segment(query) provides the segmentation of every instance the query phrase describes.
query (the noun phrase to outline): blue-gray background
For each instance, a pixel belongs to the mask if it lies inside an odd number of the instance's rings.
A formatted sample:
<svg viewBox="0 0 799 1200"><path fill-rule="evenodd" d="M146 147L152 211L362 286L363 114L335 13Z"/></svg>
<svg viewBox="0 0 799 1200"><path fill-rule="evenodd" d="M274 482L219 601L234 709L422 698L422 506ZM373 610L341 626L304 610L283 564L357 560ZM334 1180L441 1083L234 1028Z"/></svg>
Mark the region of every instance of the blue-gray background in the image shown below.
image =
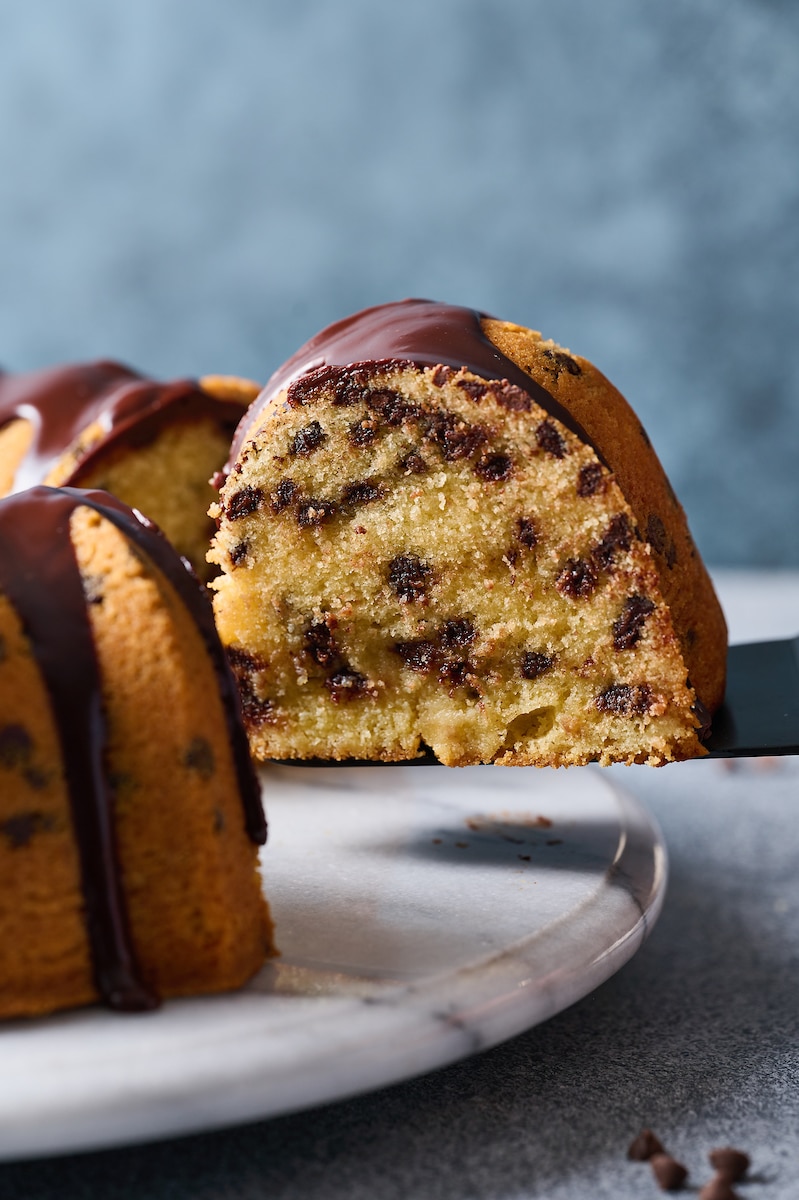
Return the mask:
<svg viewBox="0 0 799 1200"><path fill-rule="evenodd" d="M689 514L700 548L711 563L799 565L799 357L797 353L799 196L799 6L788 0L410 0L392 5L366 0L140 0L126 4L95 0L0 0L0 362L12 369L107 355L164 376L220 370L263 378L319 326L367 305L414 294L472 305L536 328L592 359L621 387L644 420Z"/></svg>

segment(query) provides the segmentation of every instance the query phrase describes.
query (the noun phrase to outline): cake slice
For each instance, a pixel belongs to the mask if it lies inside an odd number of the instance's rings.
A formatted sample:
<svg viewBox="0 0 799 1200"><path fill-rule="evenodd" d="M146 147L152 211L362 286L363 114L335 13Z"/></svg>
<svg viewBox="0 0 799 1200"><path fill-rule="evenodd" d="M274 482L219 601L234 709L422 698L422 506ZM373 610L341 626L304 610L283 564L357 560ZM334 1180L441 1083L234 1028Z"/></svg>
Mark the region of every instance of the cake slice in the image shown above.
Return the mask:
<svg viewBox="0 0 799 1200"><path fill-rule="evenodd" d="M534 332L463 308L408 300L366 311L324 330L277 372L238 429L228 476L213 511L219 528L210 557L224 572L215 584L216 623L238 678L252 751L259 758L408 760L428 746L443 764L566 765L592 761L661 764L702 754L701 728L723 697L726 644L725 621L683 514L640 422L621 396L593 365Z"/></svg>

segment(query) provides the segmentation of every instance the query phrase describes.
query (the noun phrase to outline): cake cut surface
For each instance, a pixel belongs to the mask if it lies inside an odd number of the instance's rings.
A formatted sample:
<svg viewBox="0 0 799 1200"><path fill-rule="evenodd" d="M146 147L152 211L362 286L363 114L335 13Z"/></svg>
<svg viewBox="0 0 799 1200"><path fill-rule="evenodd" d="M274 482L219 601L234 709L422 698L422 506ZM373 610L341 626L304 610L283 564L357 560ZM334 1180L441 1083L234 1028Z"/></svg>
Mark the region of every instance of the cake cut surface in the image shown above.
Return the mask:
<svg viewBox="0 0 799 1200"><path fill-rule="evenodd" d="M245 983L271 950L271 925L258 874L258 845L266 838L259 789L248 755L236 691L214 631L210 608L198 585L159 533L114 498L98 492L37 487L0 503L0 1017L31 1015L103 1000L115 1009L151 1008L161 997L226 990Z"/></svg>
<svg viewBox="0 0 799 1200"><path fill-rule="evenodd" d="M413 301L366 311L321 333L278 372L239 428L229 475L213 513L220 524L211 558L224 572L215 585L216 622L239 682L251 746L259 758L410 760L427 745L444 764L567 765L592 761L660 764L701 754L700 725L722 699L726 642L723 617L672 490L632 409L592 365L528 330L454 307Z"/></svg>

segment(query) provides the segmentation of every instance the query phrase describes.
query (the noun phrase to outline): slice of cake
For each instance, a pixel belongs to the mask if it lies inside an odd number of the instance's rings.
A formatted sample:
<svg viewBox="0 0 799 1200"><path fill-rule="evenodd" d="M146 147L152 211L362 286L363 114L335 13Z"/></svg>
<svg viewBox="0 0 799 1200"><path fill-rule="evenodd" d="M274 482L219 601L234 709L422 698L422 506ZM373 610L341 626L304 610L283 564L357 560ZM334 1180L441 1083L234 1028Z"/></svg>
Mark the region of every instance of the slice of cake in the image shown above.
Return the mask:
<svg viewBox="0 0 799 1200"><path fill-rule="evenodd" d="M277 372L239 427L227 480L212 511L220 526L210 558L225 572L216 582L216 622L239 682L251 746L257 757L404 760L428 747L445 764L568 765L592 761L660 764L701 754L700 728L723 698L726 628L712 585L691 539L684 515L639 421L616 389L588 362L529 330L464 309L420 300L369 309L320 333Z"/></svg>
<svg viewBox="0 0 799 1200"><path fill-rule="evenodd" d="M18 374L0 374L0 496L40 484L99 488L110 492L155 520L180 554L188 559L202 579L209 575L206 556L213 528L206 514L214 495L208 480L225 463L234 429L260 388L246 380L216 376L160 384L114 362L102 361Z"/></svg>
<svg viewBox="0 0 799 1200"><path fill-rule="evenodd" d="M271 948L271 925L258 874L258 847L266 834L258 784L249 759L236 688L214 630L211 608L201 588L159 532L115 499L103 493L39 487L0 501L0 1017L30 1015L102 1000L118 1010L151 1008L160 997L237 988L260 967Z"/></svg>

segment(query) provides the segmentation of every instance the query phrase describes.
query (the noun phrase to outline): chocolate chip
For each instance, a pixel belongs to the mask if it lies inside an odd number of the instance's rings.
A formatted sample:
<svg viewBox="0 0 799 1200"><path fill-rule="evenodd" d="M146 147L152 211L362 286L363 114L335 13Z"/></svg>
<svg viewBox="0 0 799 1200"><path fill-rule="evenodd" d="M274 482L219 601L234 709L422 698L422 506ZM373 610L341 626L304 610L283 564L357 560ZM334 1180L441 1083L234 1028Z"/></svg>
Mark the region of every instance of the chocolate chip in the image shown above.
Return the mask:
<svg viewBox="0 0 799 1200"><path fill-rule="evenodd" d="M397 392L387 389L380 389L366 393L366 401L369 408L378 413L382 420L391 427L398 427L407 421L419 416L420 411L418 407L408 402Z"/></svg>
<svg viewBox="0 0 799 1200"><path fill-rule="evenodd" d="M645 714L650 708L653 698L652 691L648 684L636 685L619 684L611 686L597 696L595 702L597 709L601 712L628 717Z"/></svg>
<svg viewBox="0 0 799 1200"><path fill-rule="evenodd" d="M464 617L459 619L450 619L444 622L439 633L438 639L439 643L445 650L449 650L470 645L474 642L476 635L476 630L472 622Z"/></svg>
<svg viewBox="0 0 799 1200"><path fill-rule="evenodd" d="M519 388L506 382L500 386L492 388L492 395L499 405L509 411L530 411L532 404L530 396Z"/></svg>
<svg viewBox="0 0 799 1200"><path fill-rule="evenodd" d="M398 597L405 602L409 602L421 599L424 595L432 579L432 567L415 555L399 555L392 559L389 565L388 580L391 587Z"/></svg>
<svg viewBox="0 0 799 1200"><path fill-rule="evenodd" d="M562 436L552 421L544 420L538 426L536 430L536 439L540 448L554 457L561 459L566 455L566 444Z"/></svg>
<svg viewBox="0 0 799 1200"><path fill-rule="evenodd" d="M23 726L16 724L10 724L0 728L0 766L12 769L26 766L30 760L33 749L33 741L29 733Z"/></svg>
<svg viewBox="0 0 799 1200"><path fill-rule="evenodd" d="M405 666L414 672L426 674L434 668L437 657L437 648L432 642L421 640L395 643L393 651L401 658Z"/></svg>
<svg viewBox="0 0 799 1200"><path fill-rule="evenodd" d="M428 465L424 459L419 453L412 451L399 464L400 468L407 474L420 474L424 473L429 469Z"/></svg>
<svg viewBox="0 0 799 1200"><path fill-rule="evenodd" d="M532 518L526 517L521 517L517 519L515 534L516 538L521 545L527 548L533 548L537 545L538 539L536 527Z"/></svg>
<svg viewBox="0 0 799 1200"><path fill-rule="evenodd" d="M593 592L598 582L598 577L595 569L589 561L581 559L570 559L565 564L556 581L556 587L561 594L573 599L585 598Z"/></svg>
<svg viewBox="0 0 799 1200"><path fill-rule="evenodd" d="M647 540L657 552L663 554L665 551L667 543L667 536L665 526L661 518L655 514L652 514L648 517L646 529L646 536Z"/></svg>
<svg viewBox="0 0 799 1200"><path fill-rule="evenodd" d="M364 505L380 499L384 494L383 487L371 480L364 480L350 483L344 488L343 497L343 503L351 508Z"/></svg>
<svg viewBox="0 0 799 1200"><path fill-rule="evenodd" d="M629 551L632 543L633 531L628 518L626 514L622 513L614 517L601 541L592 550L592 558L598 567L606 571L611 571L615 563L616 556L618 551Z"/></svg>
<svg viewBox="0 0 799 1200"><path fill-rule="evenodd" d="M262 658L236 646L229 646L226 651L228 659L235 674L250 673L266 670L267 664Z"/></svg>
<svg viewBox="0 0 799 1200"><path fill-rule="evenodd" d="M647 615L653 611L656 605L649 599L636 594L626 600L621 613L613 624L613 640L614 648L619 651L631 648L639 641Z"/></svg>
<svg viewBox="0 0 799 1200"><path fill-rule="evenodd" d="M326 622L314 622L307 629L304 636L304 649L317 664L324 666L330 666L336 659L338 652L331 630Z"/></svg>
<svg viewBox="0 0 799 1200"><path fill-rule="evenodd" d="M296 456L308 456L326 440L327 436L318 420L315 420L297 431L290 443L289 452Z"/></svg>
<svg viewBox="0 0 799 1200"><path fill-rule="evenodd" d="M529 651L524 653L522 657L521 670L522 677L528 680L533 680L537 678L553 666L555 658L540 652Z"/></svg>
<svg viewBox="0 0 799 1200"><path fill-rule="evenodd" d="M362 674L348 667L343 667L325 680L325 686L329 692L332 700L336 703L345 702L362 697L368 690L368 681Z"/></svg>
<svg viewBox="0 0 799 1200"><path fill-rule="evenodd" d="M711 1166L721 1174L725 1175L730 1181L737 1182L743 1179L751 1164L750 1157L744 1152L731 1147L722 1147L711 1150L708 1156Z"/></svg>
<svg viewBox="0 0 799 1200"><path fill-rule="evenodd" d="M270 494L270 505L271 509L274 513L278 513L286 509L294 500L297 496L299 490L297 484L292 480L288 478L284 478L278 485L275 491Z"/></svg>
<svg viewBox="0 0 799 1200"><path fill-rule="evenodd" d="M454 689L475 682L475 669L473 664L467 660L446 659L439 665L438 679L441 684L449 687L451 695Z"/></svg>
<svg viewBox="0 0 799 1200"><path fill-rule="evenodd" d="M230 550L230 558L233 566L238 566L247 556L249 545L248 541L241 541Z"/></svg>
<svg viewBox="0 0 799 1200"><path fill-rule="evenodd" d="M485 453L477 461L474 468L476 474L486 482L496 482L503 481L509 478L513 470L513 463L509 456L498 453Z"/></svg>
<svg viewBox="0 0 799 1200"><path fill-rule="evenodd" d="M434 369L432 376L432 381L435 386L440 387L444 386L450 379L454 373L453 368L439 364Z"/></svg>
<svg viewBox="0 0 799 1200"><path fill-rule="evenodd" d="M233 521L249 515L256 511L263 502L263 492L261 488L250 485L246 485L243 489L233 495L225 504L225 510L229 520Z"/></svg>
<svg viewBox="0 0 799 1200"><path fill-rule="evenodd" d="M336 504L331 501L316 499L311 499L302 503L297 510L297 523L304 528L322 525L334 517L338 511Z"/></svg>
<svg viewBox="0 0 799 1200"><path fill-rule="evenodd" d="M565 369L570 375L579 376L583 373L580 366L571 356L562 351L547 348L542 350L542 356L548 359L551 364L550 368L557 378Z"/></svg>
<svg viewBox="0 0 799 1200"><path fill-rule="evenodd" d="M701 1188L698 1194L698 1200L740 1200L740 1194L734 1191L729 1175L718 1174Z"/></svg>
<svg viewBox="0 0 799 1200"><path fill-rule="evenodd" d="M630 1145L627 1152L628 1159L632 1161L648 1161L653 1155L664 1153L664 1148L660 1140L651 1129L645 1127L637 1136Z"/></svg>
<svg viewBox="0 0 799 1200"><path fill-rule="evenodd" d="M659 1153L653 1155L649 1160L656 1181L661 1189L665 1191L671 1191L680 1190L688 1176L688 1172L684 1165L665 1153Z"/></svg>
<svg viewBox="0 0 799 1200"><path fill-rule="evenodd" d="M268 699L261 699L256 694L252 676L265 669L267 664L259 657L237 647L227 647L227 655L237 681L243 716L246 724L251 727L274 722L275 716L272 702Z"/></svg>
<svg viewBox="0 0 799 1200"><path fill-rule="evenodd" d="M369 445L374 442L377 435L377 426L374 420L367 418L350 425L348 432L348 438L351 444L357 447L361 447Z"/></svg>
<svg viewBox="0 0 799 1200"><path fill-rule="evenodd" d="M197 736L192 739L183 755L183 764L189 769L197 772L202 779L209 779L215 772L215 759L212 747L205 737Z"/></svg>
<svg viewBox="0 0 799 1200"><path fill-rule="evenodd" d="M455 414L441 409L431 415L427 424L426 434L439 448L445 460L451 462L471 457L487 441L487 434L481 426L470 425Z"/></svg>
<svg viewBox="0 0 799 1200"><path fill-rule="evenodd" d="M578 477L577 488L578 497L586 498L604 492L606 486L607 478L604 470L600 463L589 463L581 467Z"/></svg>
<svg viewBox="0 0 799 1200"><path fill-rule="evenodd" d="M489 385L485 381L465 379L458 379L457 386L469 395L471 399L478 403L483 399L489 389Z"/></svg>
<svg viewBox="0 0 799 1200"><path fill-rule="evenodd" d="M27 845L38 832L51 830L55 823L52 816L37 811L14 814L0 823L0 832L8 841L12 850L19 849Z"/></svg>
<svg viewBox="0 0 799 1200"><path fill-rule="evenodd" d="M349 379L337 385L333 398L333 404L337 407L351 407L364 401L368 396L368 391L359 380Z"/></svg>

